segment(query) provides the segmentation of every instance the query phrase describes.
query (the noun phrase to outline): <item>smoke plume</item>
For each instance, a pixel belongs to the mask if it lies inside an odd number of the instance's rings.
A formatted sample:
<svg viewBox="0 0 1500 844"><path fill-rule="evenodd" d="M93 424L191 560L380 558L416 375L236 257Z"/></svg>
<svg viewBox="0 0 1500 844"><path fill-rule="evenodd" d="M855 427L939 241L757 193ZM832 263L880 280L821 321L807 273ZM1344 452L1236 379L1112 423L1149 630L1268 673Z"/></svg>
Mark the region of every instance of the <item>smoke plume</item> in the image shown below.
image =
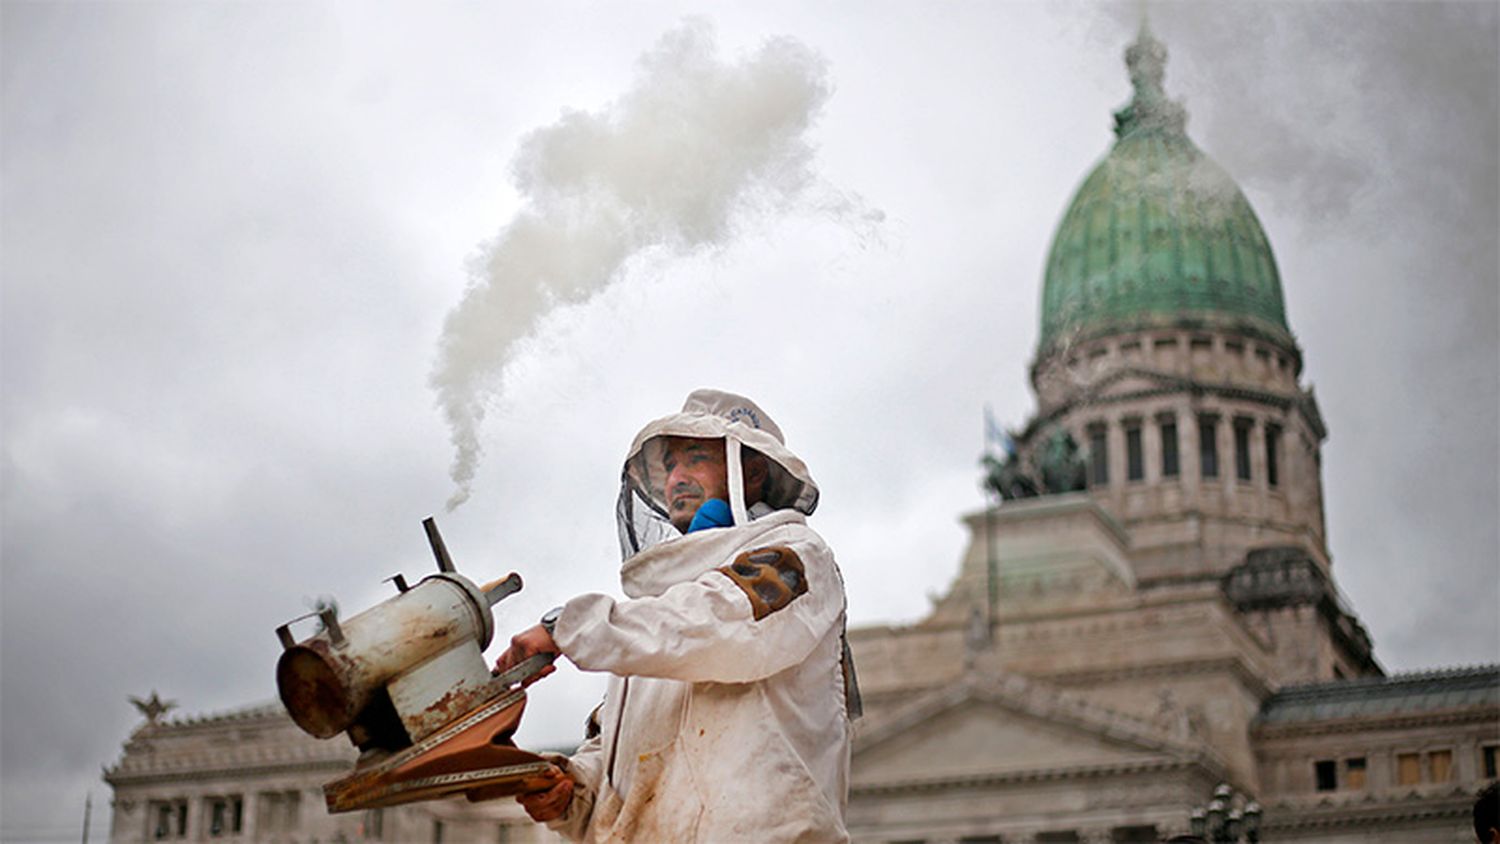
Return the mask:
<svg viewBox="0 0 1500 844"><path fill-rule="evenodd" d="M515 345L551 306L586 301L617 277L627 259L651 247L682 254L725 246L744 215L807 208L845 217L858 203L819 184L812 169L813 151L805 135L831 92L823 58L794 39L772 38L738 64L720 61L710 26L691 20L668 32L639 61L632 88L598 112L566 111L555 124L529 132L512 162L513 179L525 202L515 219L479 250L462 302L448 315L430 382L450 428L455 455L450 471L457 488L447 504L450 511L467 499L481 454L479 430L486 408L503 394L503 371Z"/></svg>

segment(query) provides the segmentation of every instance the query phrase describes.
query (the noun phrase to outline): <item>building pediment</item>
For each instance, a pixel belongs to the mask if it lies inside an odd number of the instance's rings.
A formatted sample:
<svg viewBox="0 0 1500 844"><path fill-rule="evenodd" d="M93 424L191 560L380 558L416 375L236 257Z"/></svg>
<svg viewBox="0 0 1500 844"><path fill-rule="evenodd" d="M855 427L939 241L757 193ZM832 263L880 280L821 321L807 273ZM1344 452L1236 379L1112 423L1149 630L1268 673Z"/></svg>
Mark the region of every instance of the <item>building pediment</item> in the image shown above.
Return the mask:
<svg viewBox="0 0 1500 844"><path fill-rule="evenodd" d="M1063 776L1198 762L1222 769L1221 763L1195 741L1174 737L1166 727L1106 709L1040 683L1010 674L998 678L974 676L926 693L859 733L853 749L856 788L897 784L1014 776Z"/></svg>

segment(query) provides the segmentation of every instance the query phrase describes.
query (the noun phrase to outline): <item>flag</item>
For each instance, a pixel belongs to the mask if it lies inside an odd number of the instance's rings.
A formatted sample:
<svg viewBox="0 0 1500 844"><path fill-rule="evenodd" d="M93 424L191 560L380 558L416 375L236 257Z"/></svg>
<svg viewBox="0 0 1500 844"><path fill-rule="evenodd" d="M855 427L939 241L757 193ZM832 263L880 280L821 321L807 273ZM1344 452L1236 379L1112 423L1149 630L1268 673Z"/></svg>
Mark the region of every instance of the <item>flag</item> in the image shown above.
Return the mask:
<svg viewBox="0 0 1500 844"><path fill-rule="evenodd" d="M987 403L984 407L985 452L989 453L997 445L1005 455L1015 455L1015 445L1013 439L1003 429L996 420L991 407Z"/></svg>

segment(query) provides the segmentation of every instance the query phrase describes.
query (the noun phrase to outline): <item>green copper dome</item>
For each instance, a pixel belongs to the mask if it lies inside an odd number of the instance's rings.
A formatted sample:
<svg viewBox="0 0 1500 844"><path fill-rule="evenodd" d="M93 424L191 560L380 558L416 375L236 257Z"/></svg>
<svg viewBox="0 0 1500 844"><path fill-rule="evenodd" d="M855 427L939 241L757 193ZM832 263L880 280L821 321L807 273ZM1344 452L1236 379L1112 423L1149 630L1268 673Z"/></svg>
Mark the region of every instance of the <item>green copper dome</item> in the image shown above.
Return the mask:
<svg viewBox="0 0 1500 844"><path fill-rule="evenodd" d="M1117 141L1108 155L1083 182L1057 230L1046 267L1042 303L1041 356L1088 338L1161 326L1221 327L1291 345L1278 271L1269 244L1255 213L1234 181L1186 136L1183 107L1167 99L1161 85L1166 52L1143 25L1139 38L1125 53L1135 93L1132 102L1115 113Z"/></svg>

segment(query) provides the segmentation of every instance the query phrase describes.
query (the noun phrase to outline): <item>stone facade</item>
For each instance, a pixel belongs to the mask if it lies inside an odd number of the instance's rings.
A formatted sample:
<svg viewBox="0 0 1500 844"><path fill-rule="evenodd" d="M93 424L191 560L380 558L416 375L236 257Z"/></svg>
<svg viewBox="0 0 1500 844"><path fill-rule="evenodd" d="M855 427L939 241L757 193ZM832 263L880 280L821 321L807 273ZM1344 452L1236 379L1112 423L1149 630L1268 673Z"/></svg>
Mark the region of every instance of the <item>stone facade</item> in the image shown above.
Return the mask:
<svg viewBox="0 0 1500 844"><path fill-rule="evenodd" d="M1368 658L1358 679L1338 679L1352 645L1368 649L1319 567L1302 557L1273 555L1268 576L1256 551L1221 577L1142 584L1117 568L1129 556L1128 535L1088 492L1011 502L967 520L977 531L959 578L927 619L910 627L851 630L868 712L858 729L849 819L857 842L1153 841L1188 829L1188 815L1221 780L1265 804L1265 841L1463 841L1472 794L1494 774L1500 735L1500 667L1385 678ZM1353 759L1365 777L1319 790L1317 767L1331 759L1342 776ZM984 560L993 552L999 589L992 619L986 620Z"/></svg>
<svg viewBox="0 0 1500 844"><path fill-rule="evenodd" d="M1117 145L1079 190L1061 225L1045 275L1042 341L1030 373L1038 410L1013 437L1012 453L989 463L994 490L1009 499L964 518L972 537L951 587L919 624L850 630L868 712L856 735L849 823L856 842L1151 842L1189 829L1189 815L1222 782L1264 805L1263 841L1472 841L1466 816L1476 790L1494 777L1500 734L1500 667L1385 677L1362 625L1337 589L1326 543L1320 450L1327 433L1315 396L1299 383L1303 357L1287 325L1273 256L1253 212L1236 186L1185 137L1183 111L1160 90L1165 50L1144 30L1126 55L1137 97L1117 114Z"/></svg>
<svg viewBox="0 0 1500 844"><path fill-rule="evenodd" d="M1121 142L1080 191L1064 220L1047 269L1042 342L1030 372L1038 407L993 478L1010 500L964 517L972 536L951 587L916 625L850 629L867 714L857 725L847 823L856 842L947 844L1152 842L1189 829L1189 815L1221 781L1264 804L1265 842L1467 842L1471 796L1496 773L1500 741L1500 667L1386 677L1360 622L1337 590L1324 521L1320 450L1327 433L1315 396L1299 382L1303 357L1284 320L1279 278L1269 246L1244 196L1185 138L1183 113L1159 89L1165 52L1145 31L1128 55L1137 98L1116 116ZM307 737L274 705L207 719L145 723L105 778L115 789L111 840L522 842L551 840L509 800L474 806L456 800L339 817L323 813L321 786L352 763L352 748Z"/></svg>
<svg viewBox="0 0 1500 844"><path fill-rule="evenodd" d="M120 760L103 774L113 791L110 841L114 844L165 841L216 841L276 844L335 844L339 842L484 842L488 844L528 844L561 840L544 828L531 822L512 799L473 804L458 799L332 815L325 810L322 785L346 773L357 755L352 745L341 740L317 741L295 726L279 703L209 717L171 720L147 719L127 739Z"/></svg>

